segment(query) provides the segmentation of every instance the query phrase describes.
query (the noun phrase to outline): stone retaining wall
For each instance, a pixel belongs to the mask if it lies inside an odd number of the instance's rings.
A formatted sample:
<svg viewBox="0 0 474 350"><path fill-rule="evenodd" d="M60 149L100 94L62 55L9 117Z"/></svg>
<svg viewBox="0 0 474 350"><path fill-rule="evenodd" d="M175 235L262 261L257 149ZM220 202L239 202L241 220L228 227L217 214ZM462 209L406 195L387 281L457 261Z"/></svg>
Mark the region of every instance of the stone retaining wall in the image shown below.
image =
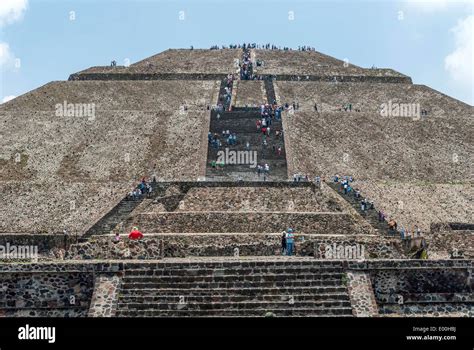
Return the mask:
<svg viewBox="0 0 474 350"><path fill-rule="evenodd" d="M93 274L74 271L70 271L67 267L62 271L45 268L47 265L42 265L41 271L4 272L0 272L0 316L10 316L28 317L47 316L76 317L86 316L92 294L93 286ZM30 267L32 265L24 265Z"/></svg>
<svg viewBox="0 0 474 350"><path fill-rule="evenodd" d="M126 237L120 245L112 243L113 236L95 237L89 241L71 246L66 255L66 259L159 259L163 257L178 257L241 256L277 256L282 255L280 234L176 234L170 235L165 234L161 235L146 236L141 241L129 241ZM321 259L328 259L333 257L326 248L333 249L335 243L337 247L351 248L349 258L358 259L354 252L353 248L358 246L363 247L364 259L385 259L389 258L396 259L405 257L396 239L385 239L375 236L332 236L296 235L295 253L299 256L314 256Z"/></svg>
<svg viewBox="0 0 474 350"><path fill-rule="evenodd" d="M348 284L348 291L351 301L354 316L359 317L374 317L378 315L378 309L370 279L370 275L365 272L347 272Z"/></svg>
<svg viewBox="0 0 474 350"><path fill-rule="evenodd" d="M6 247L7 245L24 246L36 246L39 254L47 253L51 250L55 248L64 249L68 247L77 241L76 237L71 235L57 234L15 234L0 234L0 246Z"/></svg>
<svg viewBox="0 0 474 350"><path fill-rule="evenodd" d="M165 232L172 233L179 232L202 233L209 233L213 232L220 233L239 233L243 232L254 233L279 232L290 227L301 233L312 234L364 234L365 230L357 225L349 214L339 213L322 213L302 212L298 213L274 212L261 213L251 212L165 212L163 213L142 213L131 219L126 225L128 230L137 225L145 233L161 233Z"/></svg>
<svg viewBox="0 0 474 350"><path fill-rule="evenodd" d="M118 275L97 275L94 280L94 290L89 311L88 312L88 317L114 317L116 313L117 307L118 295L122 278Z"/></svg>

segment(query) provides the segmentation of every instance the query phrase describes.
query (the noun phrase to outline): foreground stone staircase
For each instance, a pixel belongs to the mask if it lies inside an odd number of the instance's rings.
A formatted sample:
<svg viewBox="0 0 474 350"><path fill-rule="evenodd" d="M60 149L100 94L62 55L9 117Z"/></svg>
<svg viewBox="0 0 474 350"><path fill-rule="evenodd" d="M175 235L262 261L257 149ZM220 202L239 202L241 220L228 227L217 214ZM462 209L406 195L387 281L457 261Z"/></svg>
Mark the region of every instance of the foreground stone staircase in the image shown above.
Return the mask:
<svg viewBox="0 0 474 350"><path fill-rule="evenodd" d="M239 261L196 263L185 264L175 263L152 266L138 266L126 270L119 295L117 317L169 317L192 316L232 317L295 316L352 316L352 310L345 282L343 263L335 261L286 261Z"/></svg>

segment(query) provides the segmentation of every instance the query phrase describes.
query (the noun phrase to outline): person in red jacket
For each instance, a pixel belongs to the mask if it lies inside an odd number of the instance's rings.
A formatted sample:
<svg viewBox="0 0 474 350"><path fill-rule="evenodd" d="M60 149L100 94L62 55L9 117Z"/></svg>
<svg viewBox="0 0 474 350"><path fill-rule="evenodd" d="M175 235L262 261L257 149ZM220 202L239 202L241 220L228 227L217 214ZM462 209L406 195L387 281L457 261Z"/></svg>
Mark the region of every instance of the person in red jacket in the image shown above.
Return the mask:
<svg viewBox="0 0 474 350"><path fill-rule="evenodd" d="M128 237L129 237L130 240L138 240L143 238L143 234L139 231L137 227L133 227L133 228Z"/></svg>

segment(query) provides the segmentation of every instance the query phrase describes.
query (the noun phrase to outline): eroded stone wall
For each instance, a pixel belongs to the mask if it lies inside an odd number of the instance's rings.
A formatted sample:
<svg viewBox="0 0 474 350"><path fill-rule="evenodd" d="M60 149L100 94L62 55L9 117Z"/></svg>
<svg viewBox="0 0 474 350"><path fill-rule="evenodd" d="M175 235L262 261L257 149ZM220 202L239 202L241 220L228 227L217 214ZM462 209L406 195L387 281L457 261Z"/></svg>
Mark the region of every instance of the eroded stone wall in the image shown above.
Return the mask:
<svg viewBox="0 0 474 350"><path fill-rule="evenodd" d="M371 271L371 278L380 313L385 315L402 314L410 316L471 316L474 309L474 300L472 272L471 268L447 269L425 269L391 270L393 269Z"/></svg>
<svg viewBox="0 0 474 350"><path fill-rule="evenodd" d="M179 233L175 234L161 234L146 235L141 241L131 241L124 237L121 243L113 243L113 235L94 237L87 242L72 245L66 255L66 259L80 260L85 259L158 259L170 257L249 256L279 256L283 254L281 243L281 234L190 234ZM358 236L350 235L344 236L328 235L322 236L302 234L296 234L295 252L296 256L313 256L318 259L351 259L355 260L366 259L399 259L406 258L402 248L396 239L387 239L376 236ZM336 251L341 246L344 252L339 251L340 257Z"/></svg>
<svg viewBox="0 0 474 350"><path fill-rule="evenodd" d="M275 212L264 213L252 212L245 213L233 212L165 212L163 213L142 213L130 219L126 226L127 230L134 226L138 226L145 233L175 232L210 233L214 232L221 233L235 233L246 232L251 233L280 232L290 226L298 232L310 234L362 234L367 232L356 224L350 214L338 213L297 213Z"/></svg>
<svg viewBox="0 0 474 350"><path fill-rule="evenodd" d="M113 317L116 315L118 296L121 284L122 276L116 275L101 274L96 276L94 280L94 289L90 307L88 313L88 317Z"/></svg>
<svg viewBox="0 0 474 350"><path fill-rule="evenodd" d="M0 272L0 316L17 317L46 317L50 316L67 317L79 317L86 316L92 294L93 286L93 279L92 274L78 272L67 268L63 271L42 269L42 271L27 271L21 272L17 271L13 272L4 271Z"/></svg>

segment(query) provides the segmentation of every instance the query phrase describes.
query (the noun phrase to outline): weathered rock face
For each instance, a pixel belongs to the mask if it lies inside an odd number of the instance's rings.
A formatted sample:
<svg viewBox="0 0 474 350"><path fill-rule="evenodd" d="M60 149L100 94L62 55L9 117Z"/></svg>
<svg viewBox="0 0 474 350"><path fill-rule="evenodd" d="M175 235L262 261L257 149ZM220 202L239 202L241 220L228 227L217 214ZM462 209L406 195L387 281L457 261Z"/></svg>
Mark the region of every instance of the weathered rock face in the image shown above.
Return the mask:
<svg viewBox="0 0 474 350"><path fill-rule="evenodd" d="M387 217L391 217L396 219L399 227L403 227L413 233L416 224L420 228L425 235L430 232L432 224L456 221L468 223L472 221L472 213L474 209L471 198L474 196L474 187L470 184L437 184L433 183L419 184L414 184L406 182L386 182L375 180L368 180L364 181L356 181L354 186L359 188L364 195L374 200L378 208L382 210L386 213Z"/></svg>
<svg viewBox="0 0 474 350"><path fill-rule="evenodd" d="M454 231L432 233L429 237L429 259L442 259L457 258L474 259L474 231L459 231Z"/></svg>
<svg viewBox="0 0 474 350"><path fill-rule="evenodd" d="M261 187L237 187L233 188L227 187L194 188L189 191L179 205L176 211L180 212L191 211L222 211L245 212L251 211L268 212L339 212L343 211L340 205L324 193L319 192L314 192L311 187L273 187ZM152 208L148 211L158 212Z"/></svg>
<svg viewBox="0 0 474 350"><path fill-rule="evenodd" d="M378 309L371 283L370 276L367 272L347 272L348 284L348 292L350 297L354 315L357 317L374 317L378 315Z"/></svg>
<svg viewBox="0 0 474 350"><path fill-rule="evenodd" d="M259 106L264 103L268 103L264 86L264 82L260 80L253 81L242 80L235 82L234 87L236 94L236 99L233 104L237 107L254 106Z"/></svg>
<svg viewBox="0 0 474 350"><path fill-rule="evenodd" d="M170 49L133 64L128 67L110 67L104 66L100 67L92 67L83 71L73 74L72 78L81 79L82 76L88 76L95 74L102 79L111 74L122 75L140 75L181 74L224 75L238 71L238 66L235 61L240 59L242 50L238 49L212 50L196 49L192 50L186 49Z"/></svg>
<svg viewBox="0 0 474 350"><path fill-rule="evenodd" d="M134 182L145 176L156 174L158 179L181 180L195 180L203 174L200 159L205 159L207 150L208 113L207 105L215 104L220 82L210 81L143 81L131 82L87 81L83 82L53 82L0 106L0 119L2 126L2 142L5 146L0 157L0 199L3 209L0 215L0 232L60 232L66 227L68 231L81 233L93 222L110 210L120 198L133 188ZM57 106L65 103L75 105L94 105L94 115L57 116Z"/></svg>
<svg viewBox="0 0 474 350"><path fill-rule="evenodd" d="M159 259L163 257L252 256L278 256L283 254L281 243L281 234L178 234L168 235L168 234L148 236L139 241L131 241L126 238L120 243L112 243L112 236L98 237L94 238L87 242L72 245L64 258L77 260L88 259ZM296 236L295 251L296 256L313 256L318 259L345 259L349 260L372 259L396 259L405 258L403 250L396 239L385 239L375 236L360 236L348 235L348 237L307 235L300 234Z"/></svg>
<svg viewBox="0 0 474 350"><path fill-rule="evenodd" d="M111 317L115 316L117 308L118 294L122 280L122 276L115 274L104 274L95 276L94 283L94 291L92 297L91 303L87 317Z"/></svg>
<svg viewBox="0 0 474 350"><path fill-rule="evenodd" d="M305 258L257 257L239 257L183 259L168 259L157 261L112 261L104 262L70 261L27 264L0 264L3 288L0 295L5 302L0 307L0 314L10 316L116 316L182 316L191 313L195 316L210 315L248 316L245 303L250 300L261 302L252 315L263 316L265 308L274 309L278 315L297 316L307 313L307 306L316 306L315 312L320 315L329 312L336 315L379 316L472 316L474 302L472 298L472 261L460 260L429 261L423 260L386 260L382 259L358 261ZM179 294L169 295L169 289L179 285ZM268 291L275 299L264 298L261 289ZM185 307L176 307L182 298ZM240 307L228 308L229 302ZM294 296L294 303L288 303L290 296Z"/></svg>
<svg viewBox="0 0 474 350"><path fill-rule="evenodd" d="M359 83L289 82L277 80L274 84L278 99L281 103L297 101L300 109L286 114L285 123L289 173L301 172L320 175L328 178L336 174L354 176L358 181L353 185L360 188L362 195L375 200L376 206L398 221L399 225L412 231L415 224L427 233L432 222L447 222L451 221L470 222L473 210L472 201L467 200L472 196L472 185L468 180L472 171L470 156L472 149L472 139L469 135L474 111L472 107L442 94L425 86L409 84ZM382 116L382 105L416 105L420 113L423 108L429 113L425 116L395 115ZM342 108L351 104L351 111ZM454 144L452 140L464 140ZM316 103L318 111L313 110Z"/></svg>
<svg viewBox="0 0 474 350"><path fill-rule="evenodd" d="M0 111L4 145L0 159L0 188L5 209L0 218L0 232L60 232L64 227L79 233L111 209L125 192L131 189L133 180L154 174L165 180L194 180L205 174L206 134L209 129L209 112L206 106L215 104L218 99L221 80L224 75L238 72L238 61L243 57L240 49L219 50L169 50L126 67L93 67L77 74L72 79L94 79L90 81L53 82L2 105ZM442 183L449 181L465 182L472 172L469 161L472 145L470 134L473 108L424 86L410 84L410 77L388 69L365 69L314 51L252 50L251 59L262 61L262 65L254 65L257 74L277 76L274 85L277 101L281 103L297 101L300 107L293 116L284 115L285 149L291 173L300 172L325 176L343 172L367 181L367 193L375 196L381 179L391 179L403 188L402 180L408 184L396 198L410 196L409 190L418 180ZM407 225L421 220L424 229L436 217L467 219L452 206L444 208L444 203L424 213L422 209L397 217L398 221ZM238 81L233 103L239 105L264 101L269 85L266 81ZM418 103L429 115L419 120L403 117L380 117L381 104L389 101L396 103ZM95 115L91 117L57 116L57 104L94 104ZM449 203L463 197L455 194L457 187L449 187L433 196L421 195L423 199L448 193ZM342 112L341 105L351 103L353 112ZM389 200L382 199L380 207L390 211ZM327 82L335 76L346 80L335 84ZM318 113L313 112L314 102L319 106ZM108 79L121 79L120 74L133 81ZM69 210L74 201L75 211Z"/></svg>
<svg viewBox="0 0 474 350"><path fill-rule="evenodd" d="M152 233L169 232L167 233L184 232L209 233L215 232L226 233L238 233L243 232L252 233L279 232L289 227L293 228L299 232L309 234L323 234L327 233L338 234L343 234L365 233L355 223L350 215L342 213L280 213L274 212L264 213L208 212L172 212L170 213L146 213L138 215L129 226L138 226L145 232Z"/></svg>
<svg viewBox="0 0 474 350"><path fill-rule="evenodd" d="M422 270L401 270L371 271L371 277L380 314L399 314L424 316L472 316L473 306L473 292L474 285L471 275L471 269L424 269Z"/></svg>
<svg viewBox="0 0 474 350"><path fill-rule="evenodd" d="M93 287L93 281L92 274L87 274L79 272L67 271L52 271L48 272L32 273L31 272L21 273L13 272L0 274L0 284L2 288L0 291L0 316L31 317L41 316L76 317L86 316L88 310Z"/></svg>
<svg viewBox="0 0 474 350"><path fill-rule="evenodd" d="M162 250L161 241L157 239L131 240L127 238L123 238L120 242L116 243L112 240L115 237L107 236L105 237L95 238L87 242L72 245L65 255L65 259L81 260L86 259L102 259L106 260L111 259L158 259L162 257Z"/></svg>

